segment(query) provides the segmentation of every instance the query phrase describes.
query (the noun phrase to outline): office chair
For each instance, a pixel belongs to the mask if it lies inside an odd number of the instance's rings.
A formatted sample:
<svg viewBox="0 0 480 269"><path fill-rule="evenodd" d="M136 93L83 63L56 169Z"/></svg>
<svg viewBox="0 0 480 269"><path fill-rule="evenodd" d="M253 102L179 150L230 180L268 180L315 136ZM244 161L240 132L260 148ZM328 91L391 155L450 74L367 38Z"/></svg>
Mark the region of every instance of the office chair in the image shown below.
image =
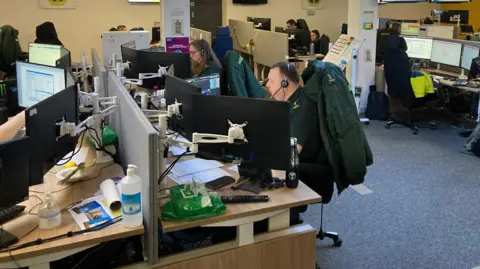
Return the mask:
<svg viewBox="0 0 480 269"><path fill-rule="evenodd" d="M323 214L324 204L328 204L331 200L334 190L334 178L332 168L328 165L323 165L315 163L306 163L300 162L299 167L300 180L317 193L322 197L321 205L320 226L319 232L317 234L317 239L324 240L325 238L329 238L333 240L335 247L340 247L343 242L339 236L338 232L324 231L323 228Z"/></svg>
<svg viewBox="0 0 480 269"><path fill-rule="evenodd" d="M302 19L298 19L297 22L297 28L300 29L307 30L310 34L310 30L306 21L307 20Z"/></svg>
<svg viewBox="0 0 480 269"><path fill-rule="evenodd" d="M431 100L432 96L427 96L423 98L416 98L411 83L411 73L408 55L406 54L407 46L405 40L399 36L391 35L388 40L388 44L385 56L384 66L385 78L387 84L389 97L398 98L401 102L402 106L408 110L408 114L407 119L401 119L395 118L390 115L390 119L385 126L386 130L396 123L410 128L415 136L419 131L419 127L418 120L414 117L413 110L424 107L427 101ZM436 129L436 124L430 121L429 126L432 129Z"/></svg>

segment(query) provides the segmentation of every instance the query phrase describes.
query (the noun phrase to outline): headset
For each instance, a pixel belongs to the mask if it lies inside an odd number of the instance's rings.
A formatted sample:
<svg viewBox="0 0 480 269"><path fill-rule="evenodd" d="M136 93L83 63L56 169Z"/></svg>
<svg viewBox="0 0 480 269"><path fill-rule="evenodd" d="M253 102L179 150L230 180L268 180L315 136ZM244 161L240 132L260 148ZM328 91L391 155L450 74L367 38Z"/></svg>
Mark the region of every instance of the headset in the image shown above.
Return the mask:
<svg viewBox="0 0 480 269"><path fill-rule="evenodd" d="M281 87L284 88L288 88L289 84L289 80L288 82L287 77L284 77L283 81L281 83ZM287 63L287 74L289 73L290 69L290 63Z"/></svg>

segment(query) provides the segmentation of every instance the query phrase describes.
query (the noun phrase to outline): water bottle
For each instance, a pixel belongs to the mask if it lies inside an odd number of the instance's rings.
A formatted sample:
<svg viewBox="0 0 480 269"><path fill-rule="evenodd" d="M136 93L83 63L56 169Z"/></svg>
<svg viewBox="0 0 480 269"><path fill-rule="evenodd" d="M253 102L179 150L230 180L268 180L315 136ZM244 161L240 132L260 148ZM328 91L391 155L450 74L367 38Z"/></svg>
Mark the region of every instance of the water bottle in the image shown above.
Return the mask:
<svg viewBox="0 0 480 269"><path fill-rule="evenodd" d="M312 43L310 43L310 54L311 56L315 55L315 45L312 41Z"/></svg>
<svg viewBox="0 0 480 269"><path fill-rule="evenodd" d="M131 228L139 227L143 223L142 200L141 202L142 181L140 177L135 174L135 170L136 166L132 165L128 165L127 174L120 182L122 209L122 215L124 227Z"/></svg>
<svg viewBox="0 0 480 269"><path fill-rule="evenodd" d="M291 138L291 160L290 167L287 169L286 174L285 185L289 188L297 188L299 183L299 160L297 148L297 139L295 138Z"/></svg>

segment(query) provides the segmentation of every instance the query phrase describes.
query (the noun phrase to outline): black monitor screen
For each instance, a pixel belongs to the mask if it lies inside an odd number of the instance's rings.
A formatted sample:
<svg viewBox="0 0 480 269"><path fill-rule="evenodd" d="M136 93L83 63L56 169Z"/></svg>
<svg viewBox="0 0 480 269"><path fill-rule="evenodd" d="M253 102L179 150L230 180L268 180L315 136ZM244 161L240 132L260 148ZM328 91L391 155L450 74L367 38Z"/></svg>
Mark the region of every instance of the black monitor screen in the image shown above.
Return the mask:
<svg viewBox="0 0 480 269"><path fill-rule="evenodd" d="M202 90L202 94L209 95L221 95L220 80L220 74L214 74L216 75L200 77L189 79L186 81L197 86L201 88Z"/></svg>

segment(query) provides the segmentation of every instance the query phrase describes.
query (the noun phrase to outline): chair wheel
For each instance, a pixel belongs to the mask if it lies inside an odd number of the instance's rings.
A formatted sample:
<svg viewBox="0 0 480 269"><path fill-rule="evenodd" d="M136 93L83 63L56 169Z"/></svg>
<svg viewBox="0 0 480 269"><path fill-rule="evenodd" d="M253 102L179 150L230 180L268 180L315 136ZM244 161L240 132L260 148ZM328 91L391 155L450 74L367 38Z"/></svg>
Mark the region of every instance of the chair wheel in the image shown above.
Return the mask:
<svg viewBox="0 0 480 269"><path fill-rule="evenodd" d="M390 125L388 123L385 125L385 129L390 129Z"/></svg>
<svg viewBox="0 0 480 269"><path fill-rule="evenodd" d="M437 129L437 125L434 123L430 123L432 124L429 124L430 129L432 130L436 130Z"/></svg>
<svg viewBox="0 0 480 269"><path fill-rule="evenodd" d="M339 240L334 241L334 246L337 247L341 247L343 242L341 239L337 239Z"/></svg>
<svg viewBox="0 0 480 269"><path fill-rule="evenodd" d="M414 135L418 135L419 131L417 127L415 127L412 131Z"/></svg>
<svg viewBox="0 0 480 269"><path fill-rule="evenodd" d="M370 121L367 121L363 123L366 125L370 125Z"/></svg>

